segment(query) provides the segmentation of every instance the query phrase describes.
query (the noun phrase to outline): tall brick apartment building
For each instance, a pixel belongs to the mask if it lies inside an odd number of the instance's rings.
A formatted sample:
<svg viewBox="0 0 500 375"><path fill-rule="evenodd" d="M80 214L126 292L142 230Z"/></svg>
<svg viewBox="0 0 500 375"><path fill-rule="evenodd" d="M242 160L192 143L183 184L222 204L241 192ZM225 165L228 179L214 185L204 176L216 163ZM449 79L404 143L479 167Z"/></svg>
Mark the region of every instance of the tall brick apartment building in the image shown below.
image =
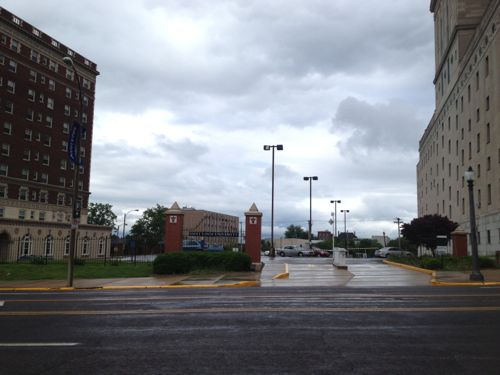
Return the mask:
<svg viewBox="0 0 500 375"><path fill-rule="evenodd" d="M471 166L475 173L474 192L476 207L479 253L483 255L491 255L500 249L500 40L500 0L431 0L430 9L434 16L435 42L435 90L436 110L420 141L419 149L420 159L417 166L418 215L435 214L446 216L458 223L462 229L469 231L469 208L468 188L463 173Z"/></svg>
<svg viewBox="0 0 500 375"><path fill-rule="evenodd" d="M95 64L58 41L0 6L0 259L31 255L66 255L69 250L70 223L71 219L74 164L68 160L68 136L73 122L81 117L82 124L86 129L82 136L80 155L82 163L79 167L79 192L82 210L81 224L78 231L77 256L105 255L111 229L87 224L87 209L88 205L96 77L99 73ZM62 61L67 55L72 59L81 79L83 109L80 117L80 101L77 77L74 71Z"/></svg>

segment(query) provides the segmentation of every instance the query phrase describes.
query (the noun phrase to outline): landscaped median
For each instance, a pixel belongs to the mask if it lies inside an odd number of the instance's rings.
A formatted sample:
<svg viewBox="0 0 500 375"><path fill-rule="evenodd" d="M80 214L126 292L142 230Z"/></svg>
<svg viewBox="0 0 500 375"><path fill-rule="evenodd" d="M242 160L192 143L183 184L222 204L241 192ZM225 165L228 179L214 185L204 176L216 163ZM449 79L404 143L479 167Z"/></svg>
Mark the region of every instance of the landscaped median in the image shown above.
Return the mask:
<svg viewBox="0 0 500 375"><path fill-rule="evenodd" d="M452 257L445 257L441 258L428 258L436 261L430 262L424 259L424 264L430 264L432 268L439 264L447 270L441 271L421 267L403 262L410 262L414 264L418 264L418 258L393 258L390 260L384 260L384 263L394 266L410 270L427 274L432 277L430 282L432 285L447 286L496 286L500 285L500 269L493 267L494 263L487 260L483 257L482 263L491 266L483 272L487 274L484 282L470 281L468 279L471 270L463 270L464 266L468 263L468 259L455 259ZM445 282L443 279L449 279Z"/></svg>

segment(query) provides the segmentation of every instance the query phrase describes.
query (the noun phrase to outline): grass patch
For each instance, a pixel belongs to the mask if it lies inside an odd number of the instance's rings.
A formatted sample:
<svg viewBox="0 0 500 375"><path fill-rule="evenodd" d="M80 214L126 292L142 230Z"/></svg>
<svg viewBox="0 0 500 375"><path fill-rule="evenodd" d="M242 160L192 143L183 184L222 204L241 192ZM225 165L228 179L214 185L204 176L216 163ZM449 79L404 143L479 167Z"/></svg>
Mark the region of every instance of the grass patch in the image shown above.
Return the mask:
<svg viewBox="0 0 500 375"><path fill-rule="evenodd" d="M138 263L134 264L126 263L111 264L95 263L87 263L83 265L77 265L74 270L76 279L102 278L141 277L153 276L153 267L151 263ZM67 264L63 263L50 263L45 265L33 264L0 264L0 280L8 281L27 280L46 280L50 279L59 280L67 278Z"/></svg>

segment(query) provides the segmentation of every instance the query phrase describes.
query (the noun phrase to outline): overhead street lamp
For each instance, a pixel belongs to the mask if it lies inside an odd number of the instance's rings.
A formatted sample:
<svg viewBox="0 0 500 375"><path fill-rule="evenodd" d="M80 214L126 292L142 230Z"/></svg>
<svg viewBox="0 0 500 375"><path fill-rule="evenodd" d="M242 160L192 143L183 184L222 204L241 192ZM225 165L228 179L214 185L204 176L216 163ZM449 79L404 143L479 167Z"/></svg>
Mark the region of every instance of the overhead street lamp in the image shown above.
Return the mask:
<svg viewBox="0 0 500 375"><path fill-rule="evenodd" d="M271 258L275 257L274 236L274 179L275 157L275 149L279 151L283 151L283 145L279 144L281 145L264 145L263 148L266 151L272 150L272 186L271 209L271 247L269 255Z"/></svg>
<svg viewBox="0 0 500 375"><path fill-rule="evenodd" d="M472 267L472 271L469 278L472 281L484 281L484 278L480 271L478 251L477 234L476 222L475 217L475 209L473 188L474 180L474 172L470 166L467 171L463 174L468 184L469 200L470 239L471 243Z"/></svg>
<svg viewBox="0 0 500 375"><path fill-rule="evenodd" d="M329 202L334 204L334 232L332 238L332 250L334 250L335 246L335 237L337 233L337 203L340 204L341 202L341 200L332 200Z"/></svg>
<svg viewBox="0 0 500 375"><path fill-rule="evenodd" d="M82 127L83 99L81 81L80 77L72 59L67 56L63 58L63 62L74 71L78 85L79 99L79 111L78 122L74 121L70 132L70 136L68 144L68 156L73 165L74 170L73 174L72 207L72 216L70 238L70 244L67 277L67 287L73 287L74 272L74 261L76 250L76 234L80 222L81 210L81 206L82 202L78 199L79 180L80 150L81 136Z"/></svg>
<svg viewBox="0 0 500 375"><path fill-rule="evenodd" d="M124 215L124 219L122 231L123 249L124 254L125 252L125 242L126 244L125 237L125 229L127 224L126 223L126 218L128 214L135 211L136 212L140 210L138 209L132 209L134 210L127 211Z"/></svg>
<svg viewBox="0 0 500 375"><path fill-rule="evenodd" d="M344 229L345 247L345 248L347 252L348 241L347 237L346 224L346 214L350 212L349 210L342 210L339 212L344 213Z"/></svg>
<svg viewBox="0 0 500 375"><path fill-rule="evenodd" d="M304 181L309 181L310 193L310 210L309 221L308 228L309 226L308 233L309 248L311 248L311 243L312 223L312 180L316 181L318 180L318 176L306 176L308 177L303 177Z"/></svg>

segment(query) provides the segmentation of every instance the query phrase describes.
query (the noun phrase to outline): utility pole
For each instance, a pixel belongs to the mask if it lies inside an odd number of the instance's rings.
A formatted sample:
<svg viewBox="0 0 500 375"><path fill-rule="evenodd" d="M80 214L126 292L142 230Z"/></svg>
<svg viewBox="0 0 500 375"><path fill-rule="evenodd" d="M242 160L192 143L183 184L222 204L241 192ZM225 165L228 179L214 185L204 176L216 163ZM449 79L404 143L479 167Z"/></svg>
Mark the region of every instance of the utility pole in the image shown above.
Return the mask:
<svg viewBox="0 0 500 375"><path fill-rule="evenodd" d="M401 248L401 245L400 230L402 222L402 220L398 217L394 219L394 223L396 223L398 227L398 247ZM385 239L384 240L385 242Z"/></svg>

